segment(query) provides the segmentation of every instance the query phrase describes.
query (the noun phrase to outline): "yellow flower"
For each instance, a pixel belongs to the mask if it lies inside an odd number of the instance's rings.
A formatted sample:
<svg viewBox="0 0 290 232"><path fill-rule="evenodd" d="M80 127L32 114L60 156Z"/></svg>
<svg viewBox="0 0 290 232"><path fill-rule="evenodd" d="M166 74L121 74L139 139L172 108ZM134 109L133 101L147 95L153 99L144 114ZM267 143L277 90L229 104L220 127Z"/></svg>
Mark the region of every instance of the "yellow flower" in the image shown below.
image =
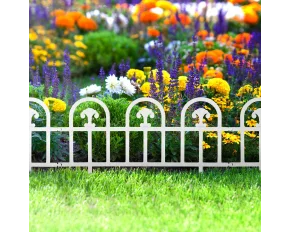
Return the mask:
<svg viewBox="0 0 290 232"><path fill-rule="evenodd" d="M163 70L162 69L163 82L165 85L169 85L170 83L170 75L167 71ZM153 69L155 70L152 70L153 77L156 81L157 75L157 69Z"/></svg>
<svg viewBox="0 0 290 232"><path fill-rule="evenodd" d="M34 48L34 49L41 50L43 49L43 47L39 45L35 45Z"/></svg>
<svg viewBox="0 0 290 232"><path fill-rule="evenodd" d="M220 97L214 98L213 96L212 100L218 105L222 112L226 110L231 110L234 106L233 102L231 101L230 100L228 96L224 96L226 97Z"/></svg>
<svg viewBox="0 0 290 232"><path fill-rule="evenodd" d="M243 86L239 89L237 94L235 95L239 97L246 95L244 94L248 94L252 92L253 91L253 87L252 86L248 84L248 85Z"/></svg>
<svg viewBox="0 0 290 232"><path fill-rule="evenodd" d="M71 44L73 42L71 40L67 39L63 39L63 43L66 44Z"/></svg>
<svg viewBox="0 0 290 232"><path fill-rule="evenodd" d="M87 48L87 47L84 43L80 41L76 41L75 43L74 41L74 45L78 48L88 49Z"/></svg>
<svg viewBox="0 0 290 232"><path fill-rule="evenodd" d="M88 61L84 61L83 63L84 65L88 65L90 63Z"/></svg>
<svg viewBox="0 0 290 232"><path fill-rule="evenodd" d="M227 81L224 80L220 78L214 78L209 80L207 85L208 87L209 88L215 91L215 92L224 96L228 96L230 91L230 87Z"/></svg>
<svg viewBox="0 0 290 232"><path fill-rule="evenodd" d="M156 3L156 7L162 8L164 10L173 11L171 12L176 12L177 9L176 6L174 6L171 2L163 0L158 1Z"/></svg>
<svg viewBox="0 0 290 232"><path fill-rule="evenodd" d="M202 142L203 148L203 149L207 149L211 148L211 146L205 142L204 141Z"/></svg>
<svg viewBox="0 0 290 232"><path fill-rule="evenodd" d="M70 57L71 59L76 61L79 60L79 57L78 57L74 55L70 55Z"/></svg>
<svg viewBox="0 0 290 232"><path fill-rule="evenodd" d="M33 41L37 40L38 37L36 33L35 32L31 32L30 34L29 32L29 40Z"/></svg>
<svg viewBox="0 0 290 232"><path fill-rule="evenodd" d="M58 67L62 65L62 62L58 60L55 62L55 66Z"/></svg>
<svg viewBox="0 0 290 232"><path fill-rule="evenodd" d="M261 86L257 88L254 88L253 95L255 97L256 97L260 98L261 96Z"/></svg>
<svg viewBox="0 0 290 232"><path fill-rule="evenodd" d="M80 57L84 58L85 56L84 52L83 52L79 50L76 52L76 56L77 55Z"/></svg>
<svg viewBox="0 0 290 232"><path fill-rule="evenodd" d="M135 74L135 77L139 80L143 81L147 78L146 77L143 71L138 69L129 69L127 72L127 76L130 80Z"/></svg>
<svg viewBox="0 0 290 232"><path fill-rule="evenodd" d="M44 56L41 56L40 59L44 62L48 61L46 60L48 59Z"/></svg>
<svg viewBox="0 0 290 232"><path fill-rule="evenodd" d="M48 45L52 42L51 41L49 38L45 38L44 41L45 44Z"/></svg>
<svg viewBox="0 0 290 232"><path fill-rule="evenodd" d="M83 36L81 35L76 35L75 34L74 39L78 41L82 41L83 40Z"/></svg>
<svg viewBox="0 0 290 232"><path fill-rule="evenodd" d="M165 112L169 112L170 108L168 105L164 105L164 110Z"/></svg>
<svg viewBox="0 0 290 232"><path fill-rule="evenodd" d="M256 120L252 119L251 120L247 120L246 123L249 127L253 127L256 126L257 122Z"/></svg>
<svg viewBox="0 0 290 232"><path fill-rule="evenodd" d="M48 49L55 50L56 48L56 44L54 43L50 43L47 47Z"/></svg>
<svg viewBox="0 0 290 232"><path fill-rule="evenodd" d="M49 98L45 98L44 101L44 102L50 109L51 110L55 112L59 112L60 113L65 111L66 109L66 103L63 101L59 99L50 97Z"/></svg>
<svg viewBox="0 0 290 232"><path fill-rule="evenodd" d="M186 88L187 80L188 80L186 76L179 76L178 79L178 85L179 91L184 91Z"/></svg>
<svg viewBox="0 0 290 232"><path fill-rule="evenodd" d="M150 94L151 83L150 82L146 82L141 86L140 90L143 92L144 96L149 96ZM158 91L159 85L156 83L155 82L156 89L157 87L157 93Z"/></svg>
<svg viewBox="0 0 290 232"><path fill-rule="evenodd" d="M239 144L240 142L240 136L238 135L233 134L224 132L222 132L223 141L221 141L225 144Z"/></svg>
<svg viewBox="0 0 290 232"><path fill-rule="evenodd" d="M256 132L250 132L252 133L248 132L245 132L245 136L246 135L251 138L255 138L258 136L254 133Z"/></svg>
<svg viewBox="0 0 290 232"><path fill-rule="evenodd" d="M206 137L209 138L217 138L217 134L214 132L208 132Z"/></svg>

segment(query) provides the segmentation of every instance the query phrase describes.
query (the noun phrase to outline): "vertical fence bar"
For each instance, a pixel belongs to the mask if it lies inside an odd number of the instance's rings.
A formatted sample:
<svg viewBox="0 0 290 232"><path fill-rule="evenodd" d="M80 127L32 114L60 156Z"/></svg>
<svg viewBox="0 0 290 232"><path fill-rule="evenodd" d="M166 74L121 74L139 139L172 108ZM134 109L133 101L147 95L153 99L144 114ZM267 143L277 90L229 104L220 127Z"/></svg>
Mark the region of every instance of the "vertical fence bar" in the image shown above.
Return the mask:
<svg viewBox="0 0 290 232"><path fill-rule="evenodd" d="M180 162L183 163L185 162L185 130L184 132L185 128L183 126L181 129L181 133L180 134L181 136L180 140L181 138L180 147L181 147L180 150L181 148L180 153Z"/></svg>
<svg viewBox="0 0 290 232"><path fill-rule="evenodd" d="M261 170L261 128L258 133L259 137L259 170Z"/></svg>
<svg viewBox="0 0 290 232"><path fill-rule="evenodd" d="M92 131L90 126L88 129L88 173L92 173Z"/></svg>
<svg viewBox="0 0 290 232"><path fill-rule="evenodd" d="M202 145L203 139L203 132L201 128L200 127L199 134L199 172L203 172L203 143Z"/></svg>
<svg viewBox="0 0 290 232"><path fill-rule="evenodd" d="M245 163L245 157L244 142L244 131L245 133L244 129L244 125L241 125L240 138L240 145L241 161L239 162L244 163Z"/></svg>
<svg viewBox="0 0 290 232"><path fill-rule="evenodd" d="M29 127L29 172L31 172L32 168L31 169L32 155L32 131L30 125Z"/></svg>
<svg viewBox="0 0 290 232"><path fill-rule="evenodd" d="M126 148L125 153L126 151L125 158L125 162L128 163L129 163L129 157L130 143L130 139L129 132L130 134L129 127L125 128L127 129L126 132L126 139L125 137L126 141Z"/></svg>
<svg viewBox="0 0 290 232"><path fill-rule="evenodd" d="M166 156L165 150L165 146L166 140L165 135L166 131L165 133L165 129L162 125L161 137L162 135L161 140L161 150L162 148L161 153L161 162L165 164L165 154Z"/></svg>
<svg viewBox="0 0 290 232"><path fill-rule="evenodd" d="M147 148L148 150L148 132L146 128L144 128L143 137L143 162L146 163L147 163L148 153Z"/></svg>
<svg viewBox="0 0 290 232"><path fill-rule="evenodd" d="M106 134L106 163L110 163L110 127L105 128L107 129ZM107 118L106 120L108 120Z"/></svg>
<svg viewBox="0 0 290 232"><path fill-rule="evenodd" d="M222 163L222 133L221 129L223 128L219 127L218 128L218 133L217 131L218 137L218 142L217 140L218 144L218 152L217 159L217 163Z"/></svg>
<svg viewBox="0 0 290 232"><path fill-rule="evenodd" d="M47 126L46 129L46 163L50 163L50 147L51 143L50 145L51 141L50 143L51 140L50 135L51 137L50 126Z"/></svg>

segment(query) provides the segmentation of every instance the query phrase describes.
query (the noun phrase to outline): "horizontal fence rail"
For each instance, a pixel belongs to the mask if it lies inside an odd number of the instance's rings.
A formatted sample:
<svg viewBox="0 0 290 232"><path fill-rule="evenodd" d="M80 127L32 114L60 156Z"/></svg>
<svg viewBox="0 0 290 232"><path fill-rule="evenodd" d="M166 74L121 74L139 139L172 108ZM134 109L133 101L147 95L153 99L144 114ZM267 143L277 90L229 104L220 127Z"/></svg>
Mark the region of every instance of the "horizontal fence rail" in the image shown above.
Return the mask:
<svg viewBox="0 0 290 232"><path fill-rule="evenodd" d="M259 117L259 123L254 127L245 127L245 122L244 120L246 111L250 105L256 102L260 102L261 98L254 98L247 102L243 107L240 114L240 127L222 127L222 112L216 103L210 99L201 97L193 99L186 103L181 112L180 127L166 127L165 122L165 113L162 105L154 99L145 97L137 99L131 103L127 109L125 117L125 127L110 127L110 113L108 107L100 99L89 97L77 100L70 110L69 115L69 127L51 127L51 116L48 108L41 100L34 98L29 98L30 102L38 104L43 108L46 116L46 127L36 127L32 120L39 118L39 112L32 108L29 108L29 148L29 171L34 167L87 167L90 174L93 167L198 167L201 173L204 167L259 167L261 170L261 108L254 110L251 116L254 118ZM69 162L51 162L50 152L51 144L50 140L51 132L69 132ZM222 162L222 131L240 132L240 162ZM103 127L98 127L92 122L94 118L99 118L99 113L90 107L82 111L80 115L82 119L87 118L87 123L82 127L74 127L73 122L74 114L77 107L81 104L86 102L94 102L102 107L105 113L106 125ZM193 120L198 118L198 122L195 126L189 127L185 126L185 115L189 107L195 103L208 103L216 110L217 118L217 127L208 127L203 122L204 117L209 118L210 114L209 111L202 107L195 109L192 115ZM130 127L130 114L133 107L138 104L144 102L149 102L154 104L159 110L161 114L161 127L152 127L147 119L155 117L153 110L148 108L141 108L135 117L144 119L139 127ZM180 162L166 162L165 157L165 140L166 132L176 131L180 132ZM244 135L244 131L254 131L259 132L259 162L245 162ZM111 162L110 145L110 136L111 132L121 132L125 132L125 162ZM203 132L212 131L217 132L217 162L203 162ZM46 160L44 163L32 162L32 132L46 132ZM74 162L74 152L73 148L74 142L74 132L88 132L88 162ZM185 132L194 131L199 133L199 162L185 162ZM92 155L92 132L101 131L105 132L106 140L106 162L93 162ZM130 162L130 132L143 131L143 162ZM161 133L161 162L148 162L148 132L156 131Z"/></svg>

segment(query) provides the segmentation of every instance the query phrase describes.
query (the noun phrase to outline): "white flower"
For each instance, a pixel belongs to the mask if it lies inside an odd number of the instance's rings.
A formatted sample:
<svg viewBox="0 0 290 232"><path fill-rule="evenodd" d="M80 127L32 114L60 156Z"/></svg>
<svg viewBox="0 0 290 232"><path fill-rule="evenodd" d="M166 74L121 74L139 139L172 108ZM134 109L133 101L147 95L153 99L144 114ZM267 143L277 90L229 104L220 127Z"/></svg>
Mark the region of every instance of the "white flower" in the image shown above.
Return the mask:
<svg viewBox="0 0 290 232"><path fill-rule="evenodd" d="M105 83L106 81L106 89L111 93L115 93L119 94L123 92L122 91L119 80L117 78L115 75L110 75L106 78Z"/></svg>
<svg viewBox="0 0 290 232"><path fill-rule="evenodd" d="M101 86L97 86L96 84L91 84L93 85L87 86L87 87L80 90L79 94L82 96L88 95L92 95L97 93L101 91Z"/></svg>
<svg viewBox="0 0 290 232"><path fill-rule="evenodd" d="M133 96L131 95L135 94L136 90L135 86L133 86L128 78L126 77L121 76L120 79L120 85L122 89L122 92L130 96Z"/></svg>
<svg viewBox="0 0 290 232"><path fill-rule="evenodd" d="M86 94L86 88L82 88L84 89L81 89L79 93L81 97L82 96L85 96Z"/></svg>

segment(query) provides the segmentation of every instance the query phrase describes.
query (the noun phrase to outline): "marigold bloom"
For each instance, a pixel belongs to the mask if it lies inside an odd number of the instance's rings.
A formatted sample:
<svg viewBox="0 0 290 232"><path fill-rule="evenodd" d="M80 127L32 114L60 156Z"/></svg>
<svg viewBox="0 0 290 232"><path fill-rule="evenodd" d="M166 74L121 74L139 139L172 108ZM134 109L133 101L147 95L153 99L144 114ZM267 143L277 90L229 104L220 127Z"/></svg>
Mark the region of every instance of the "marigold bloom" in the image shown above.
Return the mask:
<svg viewBox="0 0 290 232"><path fill-rule="evenodd" d="M140 89L144 95L145 96L149 96L150 94L151 83L149 82L145 82L141 87ZM156 82L155 85L157 89L157 93L159 90L159 86Z"/></svg>
<svg viewBox="0 0 290 232"><path fill-rule="evenodd" d="M147 31L147 35L153 37L157 37L161 34L160 33L157 29L152 28L148 28Z"/></svg>
<svg viewBox="0 0 290 232"><path fill-rule="evenodd" d="M91 8L90 5L86 4L83 4L81 7L81 9L85 11L90 9Z"/></svg>
<svg viewBox="0 0 290 232"><path fill-rule="evenodd" d="M75 35L74 38L76 41L82 41L83 39L83 35Z"/></svg>
<svg viewBox="0 0 290 232"><path fill-rule="evenodd" d="M251 38L251 34L247 33L241 33L237 35L236 34L235 41L235 42L239 44L243 43L247 43L245 44L249 43L249 42Z"/></svg>
<svg viewBox="0 0 290 232"><path fill-rule="evenodd" d="M190 70L192 66L193 68L193 64L189 64L191 65L186 65L183 67L184 73L188 73ZM197 62L196 62L195 66L198 71L201 71L201 63ZM207 65L204 65L203 67L203 71L204 73L208 71L208 69Z"/></svg>
<svg viewBox="0 0 290 232"><path fill-rule="evenodd" d="M126 72L128 73L126 74L129 79L130 79L135 76L136 79L143 81L147 78L146 77L143 71L138 69L130 69Z"/></svg>
<svg viewBox="0 0 290 232"><path fill-rule="evenodd" d="M75 41L74 44L77 48L80 48L87 49L87 47L83 42L79 41Z"/></svg>
<svg viewBox="0 0 290 232"><path fill-rule="evenodd" d="M151 9L156 7L156 1L152 0L145 0L141 1L141 2L138 7L139 7L139 11L141 12L150 10Z"/></svg>
<svg viewBox="0 0 290 232"><path fill-rule="evenodd" d="M61 9L57 9L53 11L50 13L50 15L56 17L63 16L67 13L63 10Z"/></svg>
<svg viewBox="0 0 290 232"><path fill-rule="evenodd" d="M223 59L223 52L220 50L216 50L218 49L206 52L199 52L196 56L196 60L198 63L202 63L206 58L208 64L211 64L209 65L220 63Z"/></svg>
<svg viewBox="0 0 290 232"><path fill-rule="evenodd" d="M227 81L224 80L220 78L213 78L209 80L207 86L216 93L220 94L224 96L228 96L230 91L230 87Z"/></svg>
<svg viewBox="0 0 290 232"><path fill-rule="evenodd" d="M170 83L170 75L167 71L163 70L162 69L163 82L165 85L169 85ZM156 81L157 79L157 69L153 69L155 70L152 70L153 77Z"/></svg>
<svg viewBox="0 0 290 232"><path fill-rule="evenodd" d="M97 25L95 21L93 19L85 17L81 17L77 22L78 27L83 30L88 31L92 31L97 29Z"/></svg>
<svg viewBox="0 0 290 232"><path fill-rule="evenodd" d="M233 60L233 58L231 54L224 54L224 61L228 61L227 60L230 62L234 61Z"/></svg>
<svg viewBox="0 0 290 232"><path fill-rule="evenodd" d="M74 11L70 12L67 12L66 16L67 14L67 16L72 18L72 20L73 18L75 22L81 17L84 15L80 12Z"/></svg>
<svg viewBox="0 0 290 232"><path fill-rule="evenodd" d="M29 34L29 40L33 41L37 40L38 37L36 33L34 32L30 33Z"/></svg>
<svg viewBox="0 0 290 232"><path fill-rule="evenodd" d="M179 91L185 91L186 87L186 86L188 79L186 76L179 76L178 79L178 87Z"/></svg>
<svg viewBox="0 0 290 232"><path fill-rule="evenodd" d="M140 22L145 23L149 23L157 21L159 19L159 15L154 13L150 11L145 11L141 13L140 18Z"/></svg>
<svg viewBox="0 0 290 232"><path fill-rule="evenodd" d="M156 2L156 7L162 8L164 10L168 10L174 12L176 12L177 9L176 8L171 2L163 0L160 0Z"/></svg>
<svg viewBox="0 0 290 232"><path fill-rule="evenodd" d="M259 11L259 9L258 9L256 4L254 5L247 5L242 7L242 9L244 13L244 22L250 24L257 24L257 23L259 19L259 15L258 17L257 11Z"/></svg>
<svg viewBox="0 0 290 232"><path fill-rule="evenodd" d="M67 29L71 29L73 28L75 23L73 18L70 17L66 15L62 15L64 16L58 16L55 20L55 25L58 27Z"/></svg>
<svg viewBox="0 0 290 232"><path fill-rule="evenodd" d="M239 97L246 95L244 94L249 94L253 92L253 88L252 86L248 84L248 85L243 86L239 89L237 94L235 95Z"/></svg>
<svg viewBox="0 0 290 232"><path fill-rule="evenodd" d="M212 49L214 45L214 42L212 41L204 41L204 44L207 49Z"/></svg>
<svg viewBox="0 0 290 232"><path fill-rule="evenodd" d="M59 99L50 97L49 98L45 98L44 101L44 102L49 108L50 109L55 112L59 112L60 113L65 111L66 109L66 103L63 101Z"/></svg>
<svg viewBox="0 0 290 232"><path fill-rule="evenodd" d="M222 78L223 80L223 73L221 71L213 69L212 67L211 69L206 72L203 77L208 79L211 78Z"/></svg>
<svg viewBox="0 0 290 232"><path fill-rule="evenodd" d="M203 40L208 36L208 32L205 30L200 30L199 32L198 30L197 36Z"/></svg>
<svg viewBox="0 0 290 232"><path fill-rule="evenodd" d="M185 26L185 25L189 25L191 22L191 20L189 16L185 14L181 14L183 13L179 14L178 15L178 16L180 20L181 24ZM167 25L176 25L178 21L177 20L175 14L172 14L169 19L167 19L163 22Z"/></svg>
<svg viewBox="0 0 290 232"><path fill-rule="evenodd" d="M85 56L84 52L83 52L79 50L77 52L76 50L76 55L77 55L82 58L86 57Z"/></svg>

